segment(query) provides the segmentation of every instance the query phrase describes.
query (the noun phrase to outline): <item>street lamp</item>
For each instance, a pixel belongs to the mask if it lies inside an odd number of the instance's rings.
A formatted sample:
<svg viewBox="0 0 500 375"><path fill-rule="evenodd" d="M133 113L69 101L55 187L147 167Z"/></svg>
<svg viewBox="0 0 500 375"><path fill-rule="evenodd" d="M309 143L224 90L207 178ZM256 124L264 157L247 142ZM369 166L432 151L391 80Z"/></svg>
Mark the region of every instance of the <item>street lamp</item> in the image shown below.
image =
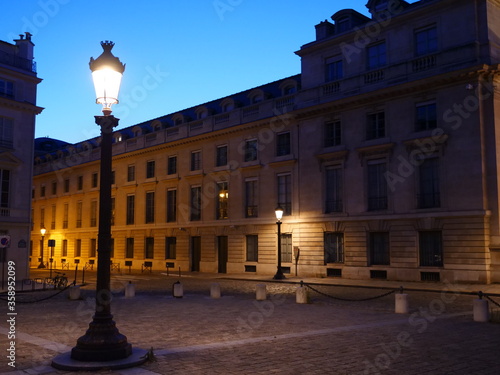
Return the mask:
<svg viewBox="0 0 500 375"><path fill-rule="evenodd" d="M281 265L281 221L283 214L283 209L279 206L275 209L275 213L277 221L277 223L276 221L278 233L277 258L277 271L273 278L273 279L280 280L287 278L284 276Z"/></svg>
<svg viewBox="0 0 500 375"><path fill-rule="evenodd" d="M96 93L96 102L103 105L103 116L95 116L96 124L100 126L101 136L99 211L98 244L96 299L95 313L86 333L77 340L77 344L72 350L69 358L64 355L55 358L51 364L55 367L61 369L81 369L118 368L131 367L145 362L147 357L144 350L132 349L125 336L119 333L110 310L111 299L110 284L111 248L111 210L112 142L113 128L117 126L119 120L111 115L111 104L118 104L118 94L122 75L126 66L110 52L115 43L108 41L100 42L104 52L96 59L90 58L90 65Z"/></svg>
<svg viewBox="0 0 500 375"><path fill-rule="evenodd" d="M44 253L43 255L44 249L44 237L46 233L46 229L47 228L43 227L40 229L41 237L40 256L40 263L38 267L39 269L46 268L44 262Z"/></svg>

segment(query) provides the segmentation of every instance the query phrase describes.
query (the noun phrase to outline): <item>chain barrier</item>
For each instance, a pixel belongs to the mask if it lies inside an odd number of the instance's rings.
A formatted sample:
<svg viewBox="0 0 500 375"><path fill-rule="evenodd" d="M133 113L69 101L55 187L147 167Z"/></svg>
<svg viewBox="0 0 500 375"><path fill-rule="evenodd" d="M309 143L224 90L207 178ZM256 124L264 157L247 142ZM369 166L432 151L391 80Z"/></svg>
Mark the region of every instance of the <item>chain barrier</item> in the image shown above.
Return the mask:
<svg viewBox="0 0 500 375"><path fill-rule="evenodd" d="M385 297L386 296L390 295L396 292L398 290L392 290L386 293L377 296L359 299L355 299L343 298L330 295L326 293L320 291L310 285L307 284L303 282L301 282L301 286L303 285L315 292L319 294L336 300L352 302L359 302L372 300Z"/></svg>
<svg viewBox="0 0 500 375"><path fill-rule="evenodd" d="M495 301L490 297L488 295L484 295L483 293L484 298L485 297L495 305L498 307L500 307L500 304Z"/></svg>
<svg viewBox="0 0 500 375"><path fill-rule="evenodd" d="M56 293L47 297L32 301L23 301L16 298L16 303L27 304L32 303L36 303L44 301L52 298L56 296L70 288L72 286L77 284L74 282L73 282L67 286L63 289L60 290ZM8 299L4 298L1 296L0 295L0 300L8 301ZM16 296L18 295L17 293Z"/></svg>

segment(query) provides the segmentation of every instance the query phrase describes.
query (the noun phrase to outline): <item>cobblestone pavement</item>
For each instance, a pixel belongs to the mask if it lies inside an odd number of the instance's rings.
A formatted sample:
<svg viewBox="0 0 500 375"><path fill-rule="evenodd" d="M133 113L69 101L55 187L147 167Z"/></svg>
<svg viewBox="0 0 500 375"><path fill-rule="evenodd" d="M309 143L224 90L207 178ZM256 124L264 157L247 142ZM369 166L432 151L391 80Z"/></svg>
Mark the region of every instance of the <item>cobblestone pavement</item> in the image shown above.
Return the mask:
<svg viewBox="0 0 500 375"><path fill-rule="evenodd" d="M472 316L473 295L458 294L456 290L469 291L464 285L436 284L417 284L429 291L409 290L410 314L395 314L394 309L395 293L378 298L372 298L395 291L394 283L378 283L379 288L361 288L351 285L332 286L328 280L307 280L318 292L310 290L311 304L297 304L295 297L297 284L267 280L222 278L218 275L184 275L180 278L159 273L114 275L111 284L113 295L112 310L118 328L135 348L152 349L156 358L138 367L116 371L104 370L92 373L133 375L178 374L469 374L500 374L500 324L474 322ZM69 351L87 328L94 312L95 272L86 274L87 285L82 287L82 300L68 300L68 290L56 295L54 290L18 293L16 297L16 368L8 367L7 312L6 302L0 303L4 317L0 326L0 375L73 374L77 372L56 370L49 365L57 354ZM268 300L255 301L256 284L266 283ZM172 284L178 280L183 284L184 298L172 298ZM215 281L221 286L222 298L210 298L210 287ZM136 288L136 297L124 298L124 288L131 280ZM499 290L498 286L474 286L475 290L489 288L489 294ZM345 299L370 299L365 301L347 301ZM500 296L493 299L500 302Z"/></svg>

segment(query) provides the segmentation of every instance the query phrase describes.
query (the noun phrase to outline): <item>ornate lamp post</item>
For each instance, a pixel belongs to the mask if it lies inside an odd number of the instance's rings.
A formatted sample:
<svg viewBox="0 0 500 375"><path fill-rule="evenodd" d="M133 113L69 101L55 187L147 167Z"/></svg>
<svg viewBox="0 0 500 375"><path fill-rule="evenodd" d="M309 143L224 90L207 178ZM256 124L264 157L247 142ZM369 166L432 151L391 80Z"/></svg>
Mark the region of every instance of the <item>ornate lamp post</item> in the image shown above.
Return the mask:
<svg viewBox="0 0 500 375"><path fill-rule="evenodd" d="M279 280L287 278L284 276L281 265L281 221L283 214L283 210L279 205L275 210L277 228L278 243L277 248L277 271L273 278L274 279Z"/></svg>
<svg viewBox="0 0 500 375"><path fill-rule="evenodd" d="M139 357L141 350L133 350L126 337L119 333L110 310L111 296L110 288L111 244L111 187L112 165L112 136L113 128L118 125L118 119L111 115L111 105L118 103L118 94L122 76L125 66L121 61L110 52L115 43L107 41L101 42L104 52L96 59L90 58L90 65L96 93L96 102L103 105L103 116L95 116L96 123L101 129L101 147L98 244L96 299L96 306L95 313L86 333L77 340L77 344L72 350L69 358L62 356L53 360L52 365L60 369L86 369L95 370L101 368L121 368L134 366L145 362L147 356ZM81 362L93 363L87 365Z"/></svg>
<svg viewBox="0 0 500 375"><path fill-rule="evenodd" d="M41 237L40 256L40 263L38 267L39 269L46 268L44 262L44 237L46 233L46 229L47 228L43 227L40 229Z"/></svg>

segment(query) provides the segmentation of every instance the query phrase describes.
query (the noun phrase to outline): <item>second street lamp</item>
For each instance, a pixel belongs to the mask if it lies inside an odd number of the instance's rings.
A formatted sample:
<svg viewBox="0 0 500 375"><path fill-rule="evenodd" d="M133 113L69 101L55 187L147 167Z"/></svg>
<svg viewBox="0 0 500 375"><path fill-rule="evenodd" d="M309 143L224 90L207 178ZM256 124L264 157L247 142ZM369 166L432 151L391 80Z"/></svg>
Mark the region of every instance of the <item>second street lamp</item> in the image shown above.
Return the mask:
<svg viewBox="0 0 500 375"><path fill-rule="evenodd" d="M277 234L278 238L277 247L277 271L273 278L274 279L279 280L287 278L284 276L281 265L281 221L283 214L283 210L279 205L275 210L277 228L278 233Z"/></svg>
<svg viewBox="0 0 500 375"><path fill-rule="evenodd" d="M46 228L44 227L43 226L40 230L41 235L40 254L40 263L38 267L39 269L46 268L45 264L44 263L44 237L46 233Z"/></svg>
<svg viewBox="0 0 500 375"><path fill-rule="evenodd" d="M101 138L99 212L97 273L95 313L86 333L77 340L77 345L72 349L70 358L55 358L51 364L55 367L61 369L89 369L94 370L102 368L121 368L135 366L146 361L146 351L138 349L133 350L126 337L118 331L111 312L110 270L111 266L111 208L112 148L112 138L113 128L118 125L118 119L111 115L111 105L118 103L118 94L122 75L126 66L120 60L111 53L114 43L108 41L101 42L104 52L96 59L91 58L90 63L96 94L96 102L103 105L103 116L95 116L95 120L101 130Z"/></svg>

